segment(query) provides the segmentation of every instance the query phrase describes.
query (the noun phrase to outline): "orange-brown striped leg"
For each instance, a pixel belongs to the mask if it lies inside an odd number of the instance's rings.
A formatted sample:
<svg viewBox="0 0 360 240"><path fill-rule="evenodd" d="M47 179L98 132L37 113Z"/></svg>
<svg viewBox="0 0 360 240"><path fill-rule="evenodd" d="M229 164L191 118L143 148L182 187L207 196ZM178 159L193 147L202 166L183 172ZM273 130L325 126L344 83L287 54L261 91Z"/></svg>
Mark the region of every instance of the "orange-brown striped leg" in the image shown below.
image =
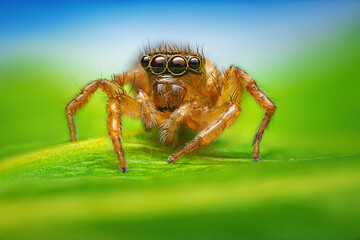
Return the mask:
<svg viewBox="0 0 360 240"><path fill-rule="evenodd" d="M77 141L76 127L73 115L80 110L89 100L93 94L98 88L99 83L97 82L99 81L93 81L84 87L80 93L68 103L65 109L65 112L69 129L70 133L70 137L71 141Z"/></svg>
<svg viewBox="0 0 360 240"><path fill-rule="evenodd" d="M259 147L263 134L271 119L276 109L276 105L271 100L259 87L256 83L255 80L244 71L239 68L232 66L227 70L226 74L232 75L238 77L242 86L244 86L247 90L254 98L259 104L266 112L262 120L254 139L253 143L254 147L252 156L254 161L260 161L261 159L259 151L260 151Z"/></svg>
<svg viewBox="0 0 360 240"><path fill-rule="evenodd" d="M91 97L97 89L99 89L106 93L109 98L116 96L120 96L122 99L127 100L127 107L126 105L128 115L134 117L138 117L138 107L136 101L120 86L114 82L107 80L100 79L102 80L97 80L90 83L85 86L79 94L68 103L65 109L65 112L67 120L70 133L70 137L71 141L77 141L76 131L76 127L75 122L73 116L89 101Z"/></svg>
<svg viewBox="0 0 360 240"><path fill-rule="evenodd" d="M122 133L121 118L121 113L120 100L116 98L111 98L108 103L107 106L107 111L109 115L107 125L109 134L111 139L113 143L114 149L117 155L119 162L122 173L127 171L127 166L124 155L124 151L120 137L121 131Z"/></svg>
<svg viewBox="0 0 360 240"><path fill-rule="evenodd" d="M137 101L139 104L139 108L140 114L139 114L144 126L147 131L151 131L153 127L157 125L157 122L155 116L157 111L154 104L150 101L149 102L149 98L146 93L142 90L138 90L137 93Z"/></svg>
<svg viewBox="0 0 360 240"><path fill-rule="evenodd" d="M137 90L141 89L148 93L149 89L146 73L139 63L138 65L136 65L134 69L128 72L125 72L117 75L113 75L113 81L122 86L126 84L128 84L131 86L131 90L137 91Z"/></svg>
<svg viewBox="0 0 360 240"><path fill-rule="evenodd" d="M185 103L187 104L182 105L171 114L170 117L161 124L160 129L161 129L160 134L161 141L162 141L169 145L172 143L176 136L177 129L178 129L184 118L188 113L190 109L191 104L189 103Z"/></svg>
<svg viewBox="0 0 360 240"><path fill-rule="evenodd" d="M218 119L203 130L191 141L183 148L167 159L168 163L172 163L179 158L203 145L205 145L211 142L216 138L228 127L236 120L239 114L241 109L237 102L231 102L229 107L225 111Z"/></svg>
<svg viewBox="0 0 360 240"><path fill-rule="evenodd" d="M82 89L81 93L77 95L74 99L70 101L65 110L66 115L70 132L71 141L75 141L77 140L75 128L75 123L73 117L74 114L83 107L86 102L88 102L94 92L98 89L106 93L109 98L109 102L107 108L109 115L108 124L108 128L109 134L113 143L115 152L116 152L120 165L122 171L125 172L126 170L126 164L124 154L120 137L121 129L121 110L120 105L123 109L123 113L128 116L133 117L139 117L139 106L135 99L130 96L123 88L116 83L108 80L98 80L90 83Z"/></svg>

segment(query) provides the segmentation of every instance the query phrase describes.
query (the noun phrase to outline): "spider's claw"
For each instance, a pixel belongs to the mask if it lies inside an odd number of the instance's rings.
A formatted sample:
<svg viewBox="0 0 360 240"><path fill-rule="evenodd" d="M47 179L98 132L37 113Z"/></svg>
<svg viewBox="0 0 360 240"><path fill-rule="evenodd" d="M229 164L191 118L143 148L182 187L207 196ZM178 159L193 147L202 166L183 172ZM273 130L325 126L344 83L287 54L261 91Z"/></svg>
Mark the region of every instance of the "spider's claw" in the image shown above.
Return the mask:
<svg viewBox="0 0 360 240"><path fill-rule="evenodd" d="M257 157L253 157L253 161L256 162L261 162L262 160L263 159L259 156Z"/></svg>
<svg viewBox="0 0 360 240"><path fill-rule="evenodd" d="M121 172L126 173L127 171L127 167L122 167L120 168Z"/></svg>
<svg viewBox="0 0 360 240"><path fill-rule="evenodd" d="M174 164L174 159L171 157L170 156L167 160L168 163L170 164Z"/></svg>

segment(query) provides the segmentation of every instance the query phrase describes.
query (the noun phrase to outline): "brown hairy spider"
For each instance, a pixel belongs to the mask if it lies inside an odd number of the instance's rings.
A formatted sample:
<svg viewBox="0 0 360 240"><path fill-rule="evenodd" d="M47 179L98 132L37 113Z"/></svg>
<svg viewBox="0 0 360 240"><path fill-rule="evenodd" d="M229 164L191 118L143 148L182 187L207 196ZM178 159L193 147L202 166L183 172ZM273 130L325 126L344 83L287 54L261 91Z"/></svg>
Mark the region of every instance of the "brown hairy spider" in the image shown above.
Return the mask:
<svg viewBox="0 0 360 240"><path fill-rule="evenodd" d="M67 104L65 111L72 142L77 140L73 115L78 112L98 88L106 93L109 99L107 104L108 118L107 126L122 172L128 171L120 136L122 131L121 120L122 113L127 116L141 119L145 128L148 132L158 125L160 129L161 140L168 144L172 143L176 135L177 129L184 124L190 128L199 131L198 135L181 149L168 158L168 163L173 163L179 158L203 145L210 143L220 135L225 129L235 122L240 112L241 98L244 88L248 91L266 112L257 132L253 143L254 147L252 156L255 162L261 160L259 153L259 145L263 134L276 108L275 104L268 97L258 86L252 77L238 67L230 66L223 75L214 64L204 58L203 54L198 51L191 50L190 47L181 47L173 45L163 44L153 48L146 48L133 69L128 72L114 76L113 80L100 79L87 84L78 95ZM123 84L131 84L136 92L135 98L130 95L123 88Z"/></svg>

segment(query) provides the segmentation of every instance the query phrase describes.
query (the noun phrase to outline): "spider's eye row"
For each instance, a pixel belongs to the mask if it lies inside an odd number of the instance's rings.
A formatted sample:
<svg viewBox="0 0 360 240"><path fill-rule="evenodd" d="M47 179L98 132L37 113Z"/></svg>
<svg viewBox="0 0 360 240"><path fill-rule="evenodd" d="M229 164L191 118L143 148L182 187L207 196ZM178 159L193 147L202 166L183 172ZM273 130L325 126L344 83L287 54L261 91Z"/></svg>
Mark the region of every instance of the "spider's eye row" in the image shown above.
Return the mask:
<svg viewBox="0 0 360 240"><path fill-rule="evenodd" d="M151 68L154 73L161 73L165 71L166 67L166 65L167 61L165 57L161 56L156 56L153 60L152 58L151 65L150 63L151 67Z"/></svg>
<svg viewBox="0 0 360 240"><path fill-rule="evenodd" d="M142 60L140 61L143 68L147 68L149 66L150 58L149 56L144 56L140 59Z"/></svg>
<svg viewBox="0 0 360 240"><path fill-rule="evenodd" d="M201 60L196 56L185 57L181 55L166 56L160 54L153 56L145 55L140 59L140 63L143 68L150 70L154 74L159 74L164 73L167 69L171 73L175 75L179 75L184 74L189 67L192 70L199 70L201 66Z"/></svg>
<svg viewBox="0 0 360 240"><path fill-rule="evenodd" d="M171 59L168 64L169 69L172 73L179 74L185 72L187 67L187 63L185 59L183 57L177 56Z"/></svg>
<svg viewBox="0 0 360 240"><path fill-rule="evenodd" d="M188 63L190 68L195 70L199 69L200 65L200 61L197 57L193 57L189 59Z"/></svg>

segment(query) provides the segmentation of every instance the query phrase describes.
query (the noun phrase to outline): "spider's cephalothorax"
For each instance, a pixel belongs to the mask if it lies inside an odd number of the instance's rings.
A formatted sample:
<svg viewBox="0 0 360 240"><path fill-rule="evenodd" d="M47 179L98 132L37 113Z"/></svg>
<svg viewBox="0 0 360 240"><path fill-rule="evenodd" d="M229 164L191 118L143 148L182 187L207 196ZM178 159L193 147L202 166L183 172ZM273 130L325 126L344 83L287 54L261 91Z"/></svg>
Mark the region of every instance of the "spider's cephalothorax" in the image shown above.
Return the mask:
<svg viewBox="0 0 360 240"><path fill-rule="evenodd" d="M240 106L242 94L244 89L248 91L266 112L257 132L254 141L253 159L257 161L261 159L259 153L259 145L263 134L276 108L275 104L271 101L246 72L237 67L231 65L223 75L210 61L205 61L204 56L197 51L173 45L164 44L156 47L147 49L140 56L135 66L131 71L114 76L112 81L104 79L97 80L90 83L66 106L66 115L70 132L70 137L73 142L77 140L73 115L89 100L91 95L98 89L104 91L109 98L107 109L109 114L108 123L108 128L121 169L124 173L127 168L120 136L121 130L121 116L124 114L131 117L141 118L145 128L149 131L157 124L160 128L160 137L166 144L171 144L175 138L177 130L182 124L200 132L196 137L168 159L168 163L174 163L177 159L201 146L211 142L236 120L241 110ZM136 98L128 94L123 87L124 84L131 84L136 91Z"/></svg>
<svg viewBox="0 0 360 240"><path fill-rule="evenodd" d="M202 84L202 75L204 68L204 59L199 54L187 51L186 52L166 51L164 48L163 51L151 52L144 54L140 59L141 66L145 69L149 83L156 108L162 112L172 112L183 104L184 98L187 93L187 89L197 87Z"/></svg>

